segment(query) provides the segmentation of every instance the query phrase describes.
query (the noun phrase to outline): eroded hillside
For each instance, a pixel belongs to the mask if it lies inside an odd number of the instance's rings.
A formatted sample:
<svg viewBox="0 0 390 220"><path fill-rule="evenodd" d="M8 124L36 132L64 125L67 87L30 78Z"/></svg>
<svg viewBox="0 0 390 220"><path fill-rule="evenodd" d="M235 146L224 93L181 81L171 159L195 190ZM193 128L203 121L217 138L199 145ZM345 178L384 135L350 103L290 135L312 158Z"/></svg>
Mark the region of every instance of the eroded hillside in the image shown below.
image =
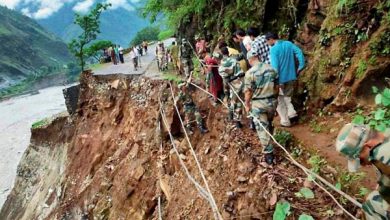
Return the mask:
<svg viewBox="0 0 390 220"><path fill-rule="evenodd" d="M163 219L212 219L213 215L209 203L201 197L191 181L187 177L177 158L182 159L195 179L201 183L200 176L186 140L180 130L180 125L173 109L173 104L168 82L121 75L95 76L88 72L81 76L80 95L77 112L73 116L61 115L39 128L32 130L32 140L18 168L18 175L15 186L0 213L0 219L154 219L158 219L158 198L161 199L161 211ZM309 214L318 219L334 218L349 219L326 194L307 179L304 173L285 159L281 151L277 151L277 165L270 167L261 161L259 141L255 133L247 129L236 130L226 122L226 112L221 106L213 107L204 93L194 89L193 93L210 132L202 136L197 130L190 138L218 207L224 219L269 219L273 214L276 202L287 201L291 204L291 218L296 218L303 213ZM175 136L175 143L179 150L179 156L174 152L165 126L160 133L159 125L162 124L161 108L165 113L171 130ZM328 164L321 171L329 181L335 183L338 172ZM298 193L303 187L311 189L314 193L314 199ZM360 216L351 204L345 203L346 208L355 215ZM305 162L306 153L302 153L300 158Z"/></svg>

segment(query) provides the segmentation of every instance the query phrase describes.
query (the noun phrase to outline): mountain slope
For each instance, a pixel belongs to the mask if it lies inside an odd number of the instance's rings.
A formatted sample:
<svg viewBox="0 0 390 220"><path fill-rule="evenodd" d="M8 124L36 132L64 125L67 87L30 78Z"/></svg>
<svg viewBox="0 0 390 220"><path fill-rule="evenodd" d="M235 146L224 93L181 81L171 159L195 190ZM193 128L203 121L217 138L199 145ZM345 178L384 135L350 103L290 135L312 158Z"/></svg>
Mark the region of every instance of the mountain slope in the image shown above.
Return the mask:
<svg viewBox="0 0 390 220"><path fill-rule="evenodd" d="M137 15L137 11L129 11L123 8L118 8L114 10L108 10L103 13L100 19L101 21L101 33L98 38L101 39L110 40L118 44L125 45L127 46L136 33L143 28L149 25L148 21L142 18ZM76 37L80 33L80 29L73 23L74 13L75 12L71 9L75 6L72 4L67 4L62 8L58 12L47 18L38 20L37 21L44 27L57 35L67 42Z"/></svg>
<svg viewBox="0 0 390 220"><path fill-rule="evenodd" d="M0 45L0 88L5 87L18 81L37 71L43 67L57 67L69 62L72 58L67 49L67 45L54 35L49 33L33 20L17 12L8 9L4 7L0 7L0 42L2 42Z"/></svg>

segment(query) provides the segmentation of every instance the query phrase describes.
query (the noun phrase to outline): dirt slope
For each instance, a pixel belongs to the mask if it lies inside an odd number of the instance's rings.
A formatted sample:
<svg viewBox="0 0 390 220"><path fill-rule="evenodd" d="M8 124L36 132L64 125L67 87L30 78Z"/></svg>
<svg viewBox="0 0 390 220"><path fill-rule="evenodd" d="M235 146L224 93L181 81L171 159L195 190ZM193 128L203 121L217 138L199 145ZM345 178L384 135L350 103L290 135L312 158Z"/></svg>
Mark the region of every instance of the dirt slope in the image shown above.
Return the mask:
<svg viewBox="0 0 390 220"><path fill-rule="evenodd" d="M163 219L214 219L209 205L197 192L195 188L185 175L172 148L165 128L163 133L158 133L159 111L158 97L162 97L167 117L171 124L172 130L178 130L179 126L173 118L172 102L166 82L121 75L93 76L88 72L81 78L81 90L78 113L72 117L64 115L33 131L31 143L18 168L18 175L15 186L0 213L0 219L158 219L157 198L161 194ZM303 173L284 159L278 150L278 165L270 168L261 162L259 142L255 134L247 129L235 130L225 120L226 113L220 106L212 107L209 103L208 97L198 91L194 91L197 103L206 120L210 132L203 136L196 131L190 138L202 166L219 209L225 219L267 219L272 216L276 202L285 200L291 203L292 210L291 219L295 219L302 213L310 214L317 219L335 218L348 219L324 193L307 181ZM189 152L187 143L181 134L177 134L176 140L181 156L196 179L201 182L195 163ZM311 188L315 195L314 199L299 198L295 194L304 186ZM337 173L329 166L325 166L322 171L333 183ZM347 203L346 208L356 215L354 207ZM160 140L163 144L162 158L159 151Z"/></svg>

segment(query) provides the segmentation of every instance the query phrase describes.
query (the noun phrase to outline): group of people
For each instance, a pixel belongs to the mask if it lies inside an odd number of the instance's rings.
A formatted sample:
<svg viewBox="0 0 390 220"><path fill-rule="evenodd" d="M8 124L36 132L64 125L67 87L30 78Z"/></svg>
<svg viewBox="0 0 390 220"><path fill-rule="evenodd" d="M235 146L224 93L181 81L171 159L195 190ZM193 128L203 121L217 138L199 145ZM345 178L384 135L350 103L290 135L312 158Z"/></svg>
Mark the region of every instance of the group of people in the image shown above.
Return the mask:
<svg viewBox="0 0 390 220"><path fill-rule="evenodd" d="M115 45L115 44L106 49L103 49L103 56L105 60L105 62L111 62L115 65L117 65L119 62L123 64L124 62L124 48L119 45Z"/></svg>
<svg viewBox="0 0 390 220"><path fill-rule="evenodd" d="M280 40L277 34L269 32L261 36L257 28L249 28L247 32L240 29L235 32L232 40L240 45L240 51L228 46L225 39L220 39L212 54L206 41L200 37L196 38L195 52L186 39L182 39L178 57L183 67L185 75L191 79L190 75L193 70L192 56L194 52L201 61L203 71L206 75L206 87L213 96L213 105L217 105L219 100L223 100L229 108L228 119L233 122L237 128L243 128L243 110L251 119L249 125L252 129L256 130L262 144L265 161L270 165L274 163L273 146L270 137L266 132L273 132L273 119L276 112L280 115L281 126L290 127L297 121L298 116L291 101L291 97L294 91L294 83L306 64L302 50L290 41ZM206 131L201 121L197 120L202 132ZM195 106L191 112L198 113ZM189 91L186 89L181 92Z"/></svg>
<svg viewBox="0 0 390 220"><path fill-rule="evenodd" d="M229 119L236 122L236 127L242 128L242 121L243 109L251 118L261 143L265 162L270 165L274 164L273 145L269 133L273 133L273 121L276 111L280 118L280 126L289 127L297 122L298 117L291 100L297 78L305 67L305 60L302 50L292 42L279 39L278 35L274 33L259 34L257 28L249 28L246 32L240 29L235 32L232 40L240 45L240 51L228 46L224 39L221 39L211 55L206 42L197 40L195 52L201 61L206 77L206 83L209 91L213 96L214 106L221 98L229 107ZM390 219L390 128L386 128L385 132L380 132L367 125L359 125L351 123L344 126L339 133L336 143L336 150L348 157L348 167L351 172L356 171L360 165L373 165L379 173L378 188L369 194L362 207L366 219L372 220L381 219ZM188 77L187 81L179 84L180 92L177 101L183 102L187 129L191 131L191 120L195 119L201 133L208 132L203 123L202 117L192 98L190 89L191 79L191 72L193 71L192 56L185 53L178 57L179 62L188 68L185 72ZM179 51L193 51L187 40L183 39Z"/></svg>

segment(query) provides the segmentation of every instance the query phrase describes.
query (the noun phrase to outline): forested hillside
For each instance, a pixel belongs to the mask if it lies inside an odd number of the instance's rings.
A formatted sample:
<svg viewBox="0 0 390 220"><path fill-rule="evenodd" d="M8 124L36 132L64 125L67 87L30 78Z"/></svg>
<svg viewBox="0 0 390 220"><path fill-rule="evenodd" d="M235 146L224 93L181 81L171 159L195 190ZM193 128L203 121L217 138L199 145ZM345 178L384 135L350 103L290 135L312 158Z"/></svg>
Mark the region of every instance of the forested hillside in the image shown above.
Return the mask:
<svg viewBox="0 0 390 220"><path fill-rule="evenodd" d="M390 77L390 17L389 13L390 1L380 0L357 1L353 0L242 0L215 1L203 0L196 1L184 0L167 0L162 5L160 0L149 0L143 12L154 20L159 14L164 14L170 27L176 31L178 36L192 39L197 34L204 35L214 47L219 39L225 39L233 45L231 38L232 33L238 28L256 27L264 33L268 31L278 32L282 38L292 40L304 50L307 61L307 65L300 78L300 93L297 97L301 100L308 98L305 109L311 111L326 107L330 110L350 110L360 104L372 103L373 95L370 91L373 84L380 88L385 88L386 82L385 77Z"/></svg>
<svg viewBox="0 0 390 220"><path fill-rule="evenodd" d="M72 60L72 58L68 51L67 46L62 40L52 34L49 33L33 20L15 11L10 10L4 7L0 7L0 88L6 87L23 79L32 74L37 74L41 71L50 69L59 68Z"/></svg>

